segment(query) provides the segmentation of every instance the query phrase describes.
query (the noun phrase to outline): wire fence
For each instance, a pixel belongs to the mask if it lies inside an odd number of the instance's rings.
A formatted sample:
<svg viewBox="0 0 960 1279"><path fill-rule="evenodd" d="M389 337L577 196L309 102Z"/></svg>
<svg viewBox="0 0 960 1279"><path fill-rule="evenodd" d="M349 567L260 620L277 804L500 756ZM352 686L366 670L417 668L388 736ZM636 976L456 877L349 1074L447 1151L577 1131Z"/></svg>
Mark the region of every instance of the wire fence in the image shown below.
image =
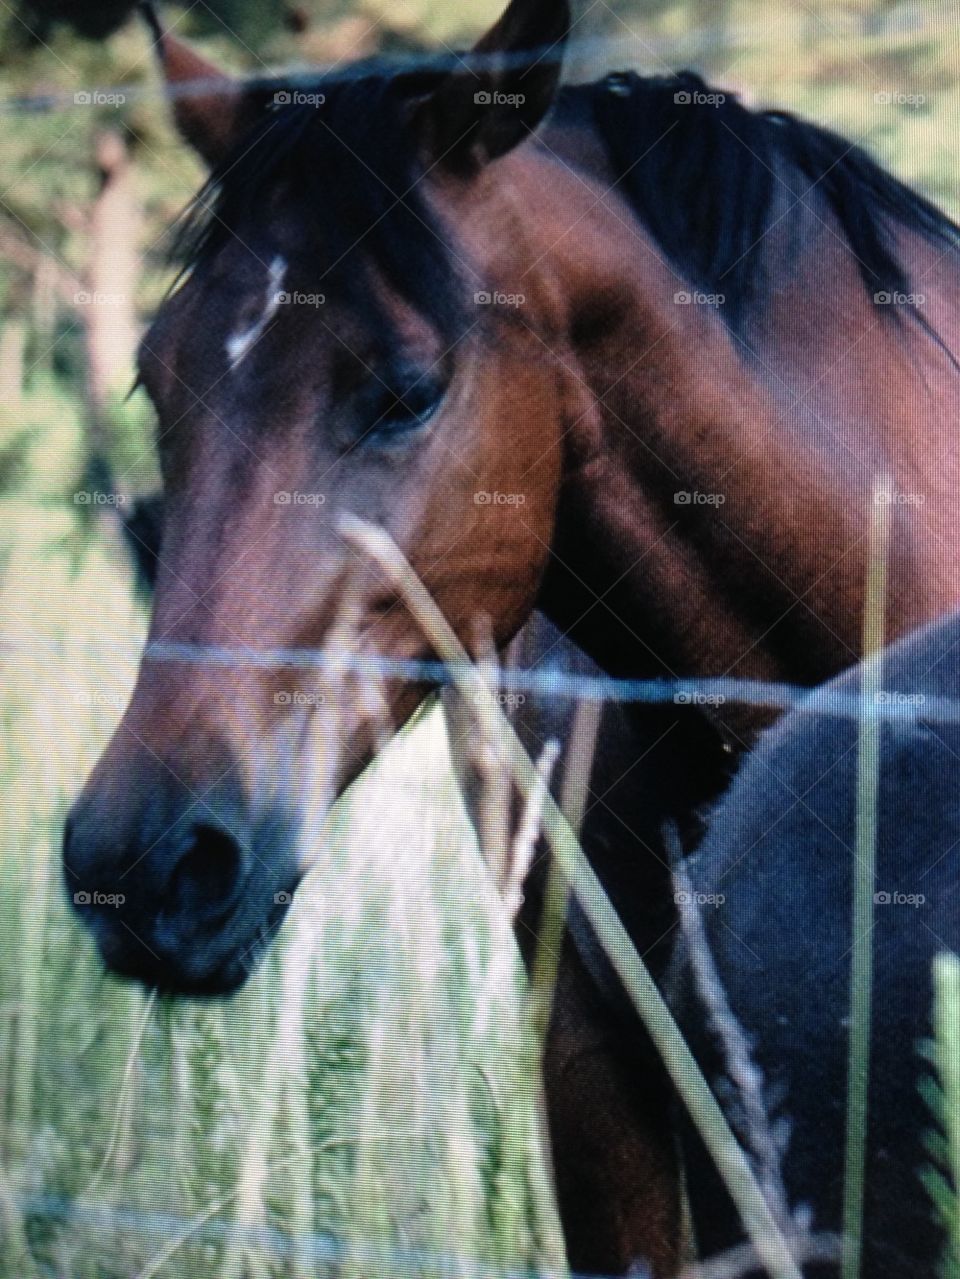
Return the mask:
<svg viewBox="0 0 960 1279"><path fill-rule="evenodd" d="M169 1213L139 1211L103 1203L85 1203L77 1199L49 1194L18 1195L17 1204L23 1212L55 1222L69 1222L72 1226L114 1231L140 1240L145 1237L196 1243L238 1242L278 1262L307 1262L322 1268L315 1271L315 1279L324 1274L335 1275L345 1262L370 1265L372 1274L426 1275L456 1279L546 1279L544 1272L531 1268L503 1268L469 1258L463 1253L391 1247L374 1243L363 1245L353 1238L348 1242L331 1232L292 1235L274 1227L210 1219L192 1219ZM581 1275L571 1270L568 1279L604 1279L604 1275Z"/></svg>
<svg viewBox="0 0 960 1279"><path fill-rule="evenodd" d="M622 679L600 674L577 674L556 666L530 667L480 664L492 691L514 695L513 705L522 705L528 697L611 704L715 708L738 706L778 712L793 710L806 714L862 721L865 717L905 724L947 724L960 722L960 699L930 695L907 688L889 688L866 699L855 692L777 681L748 680L731 677ZM334 676L349 674L379 682L398 681L441 688L456 686L458 674L477 668L433 660L402 659L335 648L327 649L272 648L263 650L164 641L138 645L100 640L82 646L85 657L109 657L157 662L238 670L287 670ZM0 655L9 671L47 663L41 648L49 655L62 654L62 642L35 632L29 644L0 634Z"/></svg>
<svg viewBox="0 0 960 1279"><path fill-rule="evenodd" d="M310 66L297 65L273 68L253 74L238 75L226 83L223 77L199 77L173 84L131 84L123 81L85 86L75 92L51 92L25 97L0 98L0 114L33 114L70 110L95 104L94 99L124 105L147 101L177 102L229 92L301 87L320 84L334 86L370 79L372 75L382 78L428 77L456 73L477 75L487 69L499 74L513 67L520 69L529 67L532 58L539 64L562 64L572 57L547 45L521 54L446 53L430 51L414 55L384 55L350 65ZM577 56L604 55L623 41L597 36L577 43ZM643 40L643 46L659 57L655 49ZM671 47L663 42L663 53ZM715 50L727 46L714 43Z"/></svg>
<svg viewBox="0 0 960 1279"><path fill-rule="evenodd" d="M323 84L332 86L377 77L420 77L453 73L478 74L486 70L499 74L511 69L548 64L595 67L609 61L611 53L627 55L632 70L642 60L646 74L670 76L676 72L678 57L696 63L755 46L759 38L779 25L776 20L746 23L702 24L668 36L622 21L616 34L581 34L574 31L565 46L554 43L511 54L454 49L451 45L408 53L385 52L353 62L269 66L252 73L185 80L175 84L166 84L158 77L148 83L121 81L86 84L74 91L46 91L35 94L0 97L0 115L30 115L89 107L94 98L127 105L143 102L172 102L230 91L261 91L265 89ZM942 36L943 26L931 13L918 9L910 14L909 30L913 33L931 32ZM811 9L805 12L810 23L837 39L846 32ZM863 24L851 15L848 25L853 31ZM174 28L166 34L179 36Z"/></svg>
<svg viewBox="0 0 960 1279"><path fill-rule="evenodd" d="M681 37L667 38L629 28L619 35L574 35L567 46L545 45L515 53L486 53L449 47L402 54L385 53L346 64L336 62L325 65L290 64L234 76L199 77L168 85L158 78L148 83L121 81L84 85L74 92L60 91L0 97L0 114L27 115L89 107L95 98L112 105L129 105L140 102L169 102L208 97L217 93L324 84L332 87L367 79L374 75L380 78L428 77L456 73L476 75L487 70L499 75L514 68L521 70L533 65L591 65L605 63L613 52L639 53L645 62L654 64L647 73L670 75L677 69L673 62L678 52L696 62L752 43L768 26L756 23L731 26L719 38L714 27L692 28Z"/></svg>

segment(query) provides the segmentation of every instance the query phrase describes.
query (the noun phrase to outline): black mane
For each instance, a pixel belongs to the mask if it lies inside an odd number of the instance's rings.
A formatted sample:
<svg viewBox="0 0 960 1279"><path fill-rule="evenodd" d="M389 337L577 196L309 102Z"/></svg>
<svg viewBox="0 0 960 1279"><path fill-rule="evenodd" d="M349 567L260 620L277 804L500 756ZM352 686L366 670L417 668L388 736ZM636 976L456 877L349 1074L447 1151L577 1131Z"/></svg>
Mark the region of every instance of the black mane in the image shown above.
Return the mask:
<svg viewBox="0 0 960 1279"><path fill-rule="evenodd" d="M588 88L594 113L614 171L638 216L673 265L691 285L707 294L724 294L723 319L734 328L751 316L775 281L770 276L767 234L788 205L796 205L781 224L788 233L794 230L805 205L821 216L833 214L856 262L868 294L911 294L909 277L894 248L894 232L899 226L950 249L960 246L960 228L930 202L880 167L866 152L835 133L781 111L755 111L744 107L733 94L717 94L695 73L683 72L666 77L646 78L620 72ZM893 315L903 309L892 305L883 311Z"/></svg>
<svg viewBox="0 0 960 1279"><path fill-rule="evenodd" d="M605 144L611 165L641 222L682 277L697 290L726 297L718 312L734 330L755 315L774 280L766 235L792 202L797 206L779 225L795 232L804 207L835 218L869 294L910 294L910 280L893 242L899 227L953 250L960 245L960 227L843 137L784 112L748 110L730 93L702 102L712 91L698 75L684 72L654 79L621 72L595 84L563 88L556 117L591 115ZM327 261L318 263L318 284L328 265L335 273L356 273L360 260L373 260L396 290L451 339L461 321L463 286L443 229L417 188L421 170L406 108L411 94L423 92L442 74L429 64L409 75L374 61L337 78L301 84L302 91L324 93L324 105L275 105L276 84L260 86L264 117L211 177L184 218L176 248L186 269L210 259L260 209L280 183L299 201Z"/></svg>

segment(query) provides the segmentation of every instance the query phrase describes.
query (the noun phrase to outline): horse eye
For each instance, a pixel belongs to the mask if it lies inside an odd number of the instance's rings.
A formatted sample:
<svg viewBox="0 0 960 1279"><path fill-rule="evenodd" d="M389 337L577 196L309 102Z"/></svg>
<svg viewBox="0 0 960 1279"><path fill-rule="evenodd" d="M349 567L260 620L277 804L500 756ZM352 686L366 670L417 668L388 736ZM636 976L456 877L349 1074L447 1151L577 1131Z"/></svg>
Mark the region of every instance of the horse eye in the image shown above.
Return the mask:
<svg viewBox="0 0 960 1279"><path fill-rule="evenodd" d="M365 441L378 442L397 438L426 426L436 413L444 397L445 387L440 383L427 378L422 378L401 394L382 386L370 407L368 418L370 425L364 437Z"/></svg>

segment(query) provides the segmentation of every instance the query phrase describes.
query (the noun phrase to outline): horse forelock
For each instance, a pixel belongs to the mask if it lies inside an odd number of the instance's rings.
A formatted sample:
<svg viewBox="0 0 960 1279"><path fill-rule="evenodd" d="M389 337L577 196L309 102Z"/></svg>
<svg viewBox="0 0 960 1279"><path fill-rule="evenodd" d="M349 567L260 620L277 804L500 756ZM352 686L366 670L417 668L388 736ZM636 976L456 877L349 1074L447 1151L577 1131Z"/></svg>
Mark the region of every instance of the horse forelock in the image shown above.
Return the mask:
<svg viewBox="0 0 960 1279"><path fill-rule="evenodd" d="M179 222L172 252L183 274L206 268L233 239L243 243L260 229L268 234L284 222L310 263L311 277L318 293L337 288L365 308L376 308L376 291L368 286L370 268L443 335L452 340L463 319L463 288L449 244L450 234L422 190L422 165L415 137L407 124L409 87L398 75L374 71L354 78L312 82L295 95L271 85L258 91L263 100L263 116L216 168Z"/></svg>

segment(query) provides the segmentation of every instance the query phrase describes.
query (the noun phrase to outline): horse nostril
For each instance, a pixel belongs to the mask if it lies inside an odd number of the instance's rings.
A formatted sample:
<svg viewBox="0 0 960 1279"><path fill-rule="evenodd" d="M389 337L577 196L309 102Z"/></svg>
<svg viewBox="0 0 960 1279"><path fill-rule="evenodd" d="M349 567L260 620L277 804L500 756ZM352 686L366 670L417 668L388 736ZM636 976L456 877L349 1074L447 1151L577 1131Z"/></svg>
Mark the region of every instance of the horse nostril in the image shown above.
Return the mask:
<svg viewBox="0 0 960 1279"><path fill-rule="evenodd" d="M192 833L191 840L174 869L171 879L172 912L178 916L209 919L226 913L234 903L243 878L244 858L237 840L226 830L211 825L198 825Z"/></svg>

